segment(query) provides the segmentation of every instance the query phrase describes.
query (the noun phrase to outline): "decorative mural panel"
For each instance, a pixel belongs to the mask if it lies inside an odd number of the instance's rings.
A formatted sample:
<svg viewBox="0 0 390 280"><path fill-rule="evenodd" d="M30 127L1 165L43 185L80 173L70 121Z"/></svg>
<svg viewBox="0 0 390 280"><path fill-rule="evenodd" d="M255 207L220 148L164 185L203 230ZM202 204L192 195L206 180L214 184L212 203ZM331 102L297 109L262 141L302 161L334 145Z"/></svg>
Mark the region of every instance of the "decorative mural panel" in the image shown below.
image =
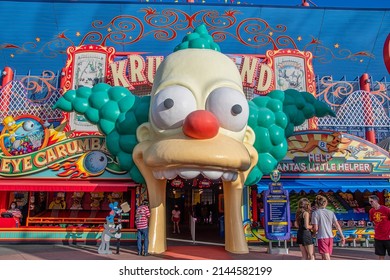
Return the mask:
<svg viewBox="0 0 390 280"><path fill-rule="evenodd" d="M320 131L306 131L304 132L297 132L292 136L288 138L288 152L286 156L278 165L278 169L282 174L282 178L360 178L388 178L390 173L390 153L367 141L352 135L340 132Z"/></svg>
<svg viewBox="0 0 390 280"><path fill-rule="evenodd" d="M280 90L294 89L298 91L306 91L315 95L315 79L312 62L312 52L304 52L292 49L282 49L284 50L267 51L266 56L268 65L274 70L275 78L273 88Z"/></svg>
<svg viewBox="0 0 390 280"><path fill-rule="evenodd" d="M81 87L92 87L98 83L107 82L111 81L112 77L109 65L114 59L115 49L111 47L105 47L98 45L85 45L78 47L69 47L67 50L68 59L64 71L64 80L62 84L64 92L71 89L77 89ZM86 132L97 133L98 131L96 126L90 123L82 116L73 112L66 114L68 120L69 130L73 130L75 134Z"/></svg>
<svg viewBox="0 0 390 280"><path fill-rule="evenodd" d="M112 178L118 178L129 179L127 172L121 170L113 157L108 153L103 136L88 136L70 137L71 133L64 130L64 124L54 127L53 125L47 126L40 118L30 115L24 115L17 117L7 116L4 120L5 124L0 136L0 154L1 158L0 171L0 177L48 177L73 179Z"/></svg>
<svg viewBox="0 0 390 280"><path fill-rule="evenodd" d="M284 49L282 50L271 50L267 51L266 56L268 64L274 72L274 79L271 88L281 90L293 89L299 91L305 91L315 95L315 78L312 63L312 52L303 52L298 50L288 49ZM303 130L316 128L316 119L310 121L306 121L300 126L295 128L295 130Z"/></svg>

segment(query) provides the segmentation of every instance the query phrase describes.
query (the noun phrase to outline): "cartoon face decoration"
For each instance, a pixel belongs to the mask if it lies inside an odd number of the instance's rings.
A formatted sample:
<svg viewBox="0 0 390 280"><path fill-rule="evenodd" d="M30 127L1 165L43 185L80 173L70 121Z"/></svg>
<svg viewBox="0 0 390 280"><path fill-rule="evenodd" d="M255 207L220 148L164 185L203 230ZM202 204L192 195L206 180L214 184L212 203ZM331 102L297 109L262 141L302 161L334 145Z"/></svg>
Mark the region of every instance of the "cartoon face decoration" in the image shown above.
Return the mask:
<svg viewBox="0 0 390 280"><path fill-rule="evenodd" d="M280 180L281 176L280 172L278 171L280 170L275 169L275 171L274 169L270 175L271 180L274 182L278 182Z"/></svg>
<svg viewBox="0 0 390 280"><path fill-rule="evenodd" d="M225 247L228 251L244 253L248 251L243 229L236 226L242 223L240 213L242 189L246 178L251 169L257 163L257 153L253 146L255 139L254 132L247 124L249 116L249 106L242 89L241 77L235 64L229 57L213 50L185 49L169 55L158 68L151 94L149 121L137 128L137 138L140 142L135 148L133 154L134 161L144 177L147 183L152 213L151 227L157 230L155 242L149 248L155 252L165 251L162 231L158 230L157 222L164 220L165 209L160 210L161 200L165 195L166 180L173 179L178 176L184 179L191 179L201 175L206 179L215 180L222 179L226 202L230 206L225 208L225 228L234 228L231 235L226 237Z"/></svg>
<svg viewBox="0 0 390 280"><path fill-rule="evenodd" d="M201 174L210 179L217 179L221 178L226 181L233 181L238 177L238 172L247 170L250 165L250 156L242 141L253 143L254 139L254 133L247 125L249 113L249 106L242 89L241 77L236 66L226 55L210 50L189 50L179 51L167 57L157 72L151 96L150 123L142 125L137 136L142 141L156 141L143 155L145 164L153 167L153 173L156 179L173 179L178 175L185 179L191 179ZM176 63L185 60L189 63ZM204 141L193 141L195 139Z"/></svg>
<svg viewBox="0 0 390 280"><path fill-rule="evenodd" d="M108 150L116 156L120 165L126 168L136 182L146 182L151 211L149 253L160 253L166 250L166 213L165 204L167 180L176 178L191 179L200 175L208 179L216 180L221 179L223 183L225 228L225 250L236 253L247 253L248 249L242 225L241 209L242 193L245 182L257 182L265 173L269 174L286 152L285 130L292 133L294 125L301 125L307 116L312 114L318 106L313 99L301 97L301 100L309 100L313 110L300 114L298 119L291 124L283 109L284 92L277 91L255 102L247 101L243 92L241 76L234 62L228 57L219 52L219 48L207 31L206 25L200 25L177 46L174 53L165 58L157 70L150 96L141 99L120 87L111 87L106 84L98 84L88 91L90 95L86 98L84 90L69 91L56 103L56 107L69 111L73 110L83 114L99 127L106 136ZM292 106L289 115L300 110ZM101 91L106 92L111 99L107 101ZM79 107L80 100L85 100L83 109ZM262 138L256 141L254 130ZM247 125L249 120L253 122L252 128ZM264 122L268 115L271 122ZM136 142L133 138L136 127ZM262 162L258 160L262 156Z"/></svg>

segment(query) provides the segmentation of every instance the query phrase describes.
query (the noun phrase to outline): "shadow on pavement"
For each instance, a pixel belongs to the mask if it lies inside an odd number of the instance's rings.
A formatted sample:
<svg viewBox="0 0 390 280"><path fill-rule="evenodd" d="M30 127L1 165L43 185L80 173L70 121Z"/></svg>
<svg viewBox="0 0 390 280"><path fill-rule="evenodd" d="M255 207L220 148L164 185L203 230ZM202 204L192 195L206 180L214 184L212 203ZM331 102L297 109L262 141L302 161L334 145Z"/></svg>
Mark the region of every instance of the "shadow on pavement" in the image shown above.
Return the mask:
<svg viewBox="0 0 390 280"><path fill-rule="evenodd" d="M188 240L184 241L176 239L174 240L168 240L168 250L162 254L156 255L142 256L138 256L135 243L122 246L120 250L120 254L115 254L115 246L110 246L114 254L105 255L101 255L97 253L98 245L82 245L29 244L0 245L0 259L3 260L149 260L249 260L301 260L301 254L298 247L290 247L288 254L267 254L268 246L260 244L250 244L248 254L233 254L225 250L223 244L210 245L209 243L205 244L200 241L195 244ZM337 260L376 260L377 258L373 248L359 247L335 247L333 254L332 259ZM320 255L316 252L316 259L321 259Z"/></svg>

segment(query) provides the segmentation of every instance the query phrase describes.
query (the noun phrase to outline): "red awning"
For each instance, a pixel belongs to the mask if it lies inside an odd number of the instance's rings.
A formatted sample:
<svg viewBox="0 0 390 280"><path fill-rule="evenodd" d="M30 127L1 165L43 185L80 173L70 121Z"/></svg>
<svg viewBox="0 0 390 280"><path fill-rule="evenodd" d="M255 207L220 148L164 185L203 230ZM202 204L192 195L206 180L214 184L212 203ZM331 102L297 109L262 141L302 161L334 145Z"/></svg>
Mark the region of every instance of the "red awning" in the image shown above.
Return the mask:
<svg viewBox="0 0 390 280"><path fill-rule="evenodd" d="M11 180L7 179L0 179L0 191L41 191L56 192L54 191L71 192L79 191L88 192L108 192L113 191L122 192L127 191L128 187L136 186L136 183L130 180L129 181L101 180L92 181L76 180L69 181L65 180L44 180L46 179L38 180L34 179L28 180L15 179Z"/></svg>

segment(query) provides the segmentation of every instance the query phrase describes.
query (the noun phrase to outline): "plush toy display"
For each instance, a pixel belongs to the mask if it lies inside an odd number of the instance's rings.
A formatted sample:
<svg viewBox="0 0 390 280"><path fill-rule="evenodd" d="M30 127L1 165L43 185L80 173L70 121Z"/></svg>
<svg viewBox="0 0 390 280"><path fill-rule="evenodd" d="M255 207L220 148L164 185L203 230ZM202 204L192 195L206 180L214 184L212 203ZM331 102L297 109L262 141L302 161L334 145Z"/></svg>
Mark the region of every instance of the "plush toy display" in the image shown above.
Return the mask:
<svg viewBox="0 0 390 280"><path fill-rule="evenodd" d="M104 193L102 192L92 192L91 195L91 202L90 204L91 210L100 210L101 208L101 202L104 198Z"/></svg>
<svg viewBox="0 0 390 280"><path fill-rule="evenodd" d="M70 208L72 210L81 210L83 209L82 205L82 201L84 194L84 192L74 192L72 196L73 202L72 200L72 204Z"/></svg>
<svg viewBox="0 0 390 280"><path fill-rule="evenodd" d="M54 107L68 112L74 111L85 116L90 122L96 124L102 133L106 135L107 148L117 159L121 167L129 172L133 180L147 185L151 211L149 253L163 253L166 249L166 181L177 176L187 179L195 178L200 174L210 179L222 179L224 195L225 241L225 250L235 253L248 253L248 248L243 229L241 212L242 192L244 185L256 184L264 174L268 174L274 170L277 164L287 153L287 137L291 135L294 127L315 116L321 117L333 113L327 105L318 101L310 93L291 90L270 92L267 96L259 96L250 101L246 99L243 89L241 76L234 62L227 56L219 52L219 47L208 33L205 25L201 25L185 37L181 44L176 47L175 52L165 58L157 70L150 96L137 97L123 87L98 84L91 88L84 87L66 92Z"/></svg>
<svg viewBox="0 0 390 280"><path fill-rule="evenodd" d="M49 209L64 209L66 208L65 193L63 192L58 192L56 195L56 196L50 204L49 207Z"/></svg>

